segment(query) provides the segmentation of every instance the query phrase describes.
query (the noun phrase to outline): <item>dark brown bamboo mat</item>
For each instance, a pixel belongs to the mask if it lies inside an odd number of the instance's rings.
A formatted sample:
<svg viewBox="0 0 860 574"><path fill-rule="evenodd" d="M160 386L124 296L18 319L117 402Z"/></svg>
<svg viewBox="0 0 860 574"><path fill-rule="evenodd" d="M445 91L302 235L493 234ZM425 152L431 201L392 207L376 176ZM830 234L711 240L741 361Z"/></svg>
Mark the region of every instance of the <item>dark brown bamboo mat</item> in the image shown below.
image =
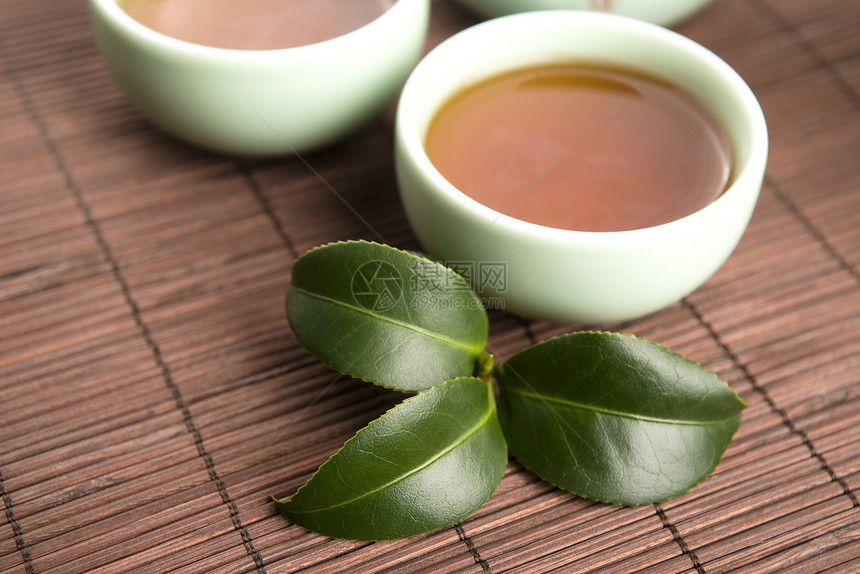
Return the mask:
<svg viewBox="0 0 860 574"><path fill-rule="evenodd" d="M401 397L334 374L299 347L281 310L292 260L309 247L335 240L359 237L417 249L398 202L392 167L392 109L350 140L304 159L246 160L212 155L181 144L153 128L127 103L107 75L93 41L84 0L1 0L0 15L0 496L0 573L451 573L579 573L860 572L860 238L860 5L854 0L719 0L678 29L728 60L751 85L764 107L772 138L766 183L750 228L733 256L708 283L682 302L638 321L605 326L659 341L717 371L749 403L740 430L714 475L687 495L663 504L630 509L587 501L553 488L512 461L498 490L483 508L456 526L407 540L368 544L328 539L298 528L276 513L270 495L288 496L352 434ZM490 345L503 357L530 343L579 328L493 313ZM429 47L477 20L448 0L435 0Z"/></svg>

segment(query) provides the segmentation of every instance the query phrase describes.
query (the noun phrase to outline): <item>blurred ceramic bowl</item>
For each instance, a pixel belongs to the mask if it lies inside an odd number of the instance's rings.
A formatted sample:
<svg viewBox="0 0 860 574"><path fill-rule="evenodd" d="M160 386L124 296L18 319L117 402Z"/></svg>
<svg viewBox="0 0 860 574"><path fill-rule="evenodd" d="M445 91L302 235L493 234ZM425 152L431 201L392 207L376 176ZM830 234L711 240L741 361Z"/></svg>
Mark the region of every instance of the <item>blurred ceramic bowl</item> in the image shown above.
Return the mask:
<svg viewBox="0 0 860 574"><path fill-rule="evenodd" d="M384 109L399 90L422 52L429 22L429 0L397 0L385 13L366 25L336 38L298 47L270 50L224 49L185 42L154 31L133 19L115 0L90 0L91 19L102 55L114 79L128 97L157 125L182 139L205 148L231 154L258 156L287 155L319 148L345 137Z"/></svg>
<svg viewBox="0 0 860 574"><path fill-rule="evenodd" d="M606 12L629 17L664 26L672 26L690 17L714 0L456 0L461 4L481 15L490 18L528 11L569 9L574 10L585 10Z"/></svg>

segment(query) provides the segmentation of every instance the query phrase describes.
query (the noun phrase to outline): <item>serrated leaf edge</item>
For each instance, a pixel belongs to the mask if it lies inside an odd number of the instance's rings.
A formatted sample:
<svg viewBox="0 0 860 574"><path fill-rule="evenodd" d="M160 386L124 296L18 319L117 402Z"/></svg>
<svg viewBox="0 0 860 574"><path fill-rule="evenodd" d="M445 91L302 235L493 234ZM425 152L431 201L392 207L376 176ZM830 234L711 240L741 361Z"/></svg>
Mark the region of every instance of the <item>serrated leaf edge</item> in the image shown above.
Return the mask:
<svg viewBox="0 0 860 574"><path fill-rule="evenodd" d="M589 330L587 331L578 331L555 336L530 346L515 353L508 360L533 347L555 340L579 334L588 334L607 335L615 337L629 337L649 343L681 357L697 366L701 369L711 374L731 391L741 406L741 411L731 417L712 424L723 424L736 419L740 425L743 410L749 405L721 378L714 372L682 354L677 352L658 342L629 333L621 333ZM598 502L631 507L641 506L665 502L687 494L699 485L707 481L722 461L725 449L720 455L713 467L706 473L703 479L691 485L687 490L659 499L651 500L636 504L631 504L609 499L603 499L595 497L590 497L560 485L544 476L539 472L519 459L511 449L511 454L525 468L553 486L582 498ZM496 364L496 370L501 376L507 361ZM729 445L737 431L737 428L729 439ZM502 390L503 393L511 391Z"/></svg>
<svg viewBox="0 0 860 574"><path fill-rule="evenodd" d="M493 414L497 414L497 406L491 384L475 377L457 377L434 386L434 388L464 380L475 380L485 385L488 391L490 408L479 424L475 425L468 433L453 446L423 465L418 469L400 477L373 491L377 492L425 468L476 433L492 419ZM290 511L284 508L287 504L305 488L329 462L341 453L348 445L357 438L360 433L366 430L408 401L416 400L421 392L397 404L372 421L347 440L337 452L331 455L295 493L286 499L279 499L272 494L271 498L280 512L292 520L290 516ZM380 538L359 538L337 537L346 540L377 540L377 541L402 539L402 537ZM457 523L469 514L432 530L434 531L442 529ZM491 497L495 489L469 513L478 509ZM366 494L351 500L322 510L347 504L368 495ZM416 536L421 533L417 533L409 536ZM505 442L507 451L507 442Z"/></svg>
<svg viewBox="0 0 860 574"><path fill-rule="evenodd" d="M405 254L416 260L426 260L438 265L459 278L475 300L480 300L465 280L453 270L439 262L412 251L403 250L389 245L367 240L345 240L331 242L316 246L308 250L294 260L291 267L295 266L299 261L316 251L338 245L358 244L363 245L373 245ZM408 393L419 393L439 385L447 381L443 381L422 389L407 389L378 382L332 366L317 354L303 345L305 349L321 362L341 374L361 381L370 383L385 389ZM296 289L309 296L316 296L303 289L294 287L291 279L287 294L284 299L285 308L290 289ZM479 349L458 344L459 347L468 350L474 350L478 356L485 351L484 345ZM483 312L484 324L488 331L488 318L486 312ZM288 322L292 328L288 313L286 313ZM327 298L316 297L321 300ZM389 321L393 324L400 323ZM440 337L439 340L447 340ZM348 308L352 306L343 305Z"/></svg>
<svg viewBox="0 0 860 574"><path fill-rule="evenodd" d="M502 363L497 363L495 369L500 375L503 373L506 363L518 355L531 349L556 340L579 335L603 335L621 338L631 338L648 343L680 357L696 366L700 369L710 374L730 391L738 402L740 407L740 412L749 406L728 383L713 371L702 365L698 362L658 342L630 333L621 333L606 331L585 330L587 331L576 331L555 336L536 343L518 351L509 357Z"/></svg>
<svg viewBox="0 0 860 574"><path fill-rule="evenodd" d="M421 252L405 250L394 247L390 245L377 242L360 239L361 240L347 240L335 241L315 246L303 253L292 262L291 266L295 266L299 261L316 251L332 247L338 245L347 245L351 244L364 245L369 245L379 247L407 255L416 260L426 261L430 262L455 275L476 301L480 301L480 297L475 292L466 280L458 273L451 268ZM484 323L488 323L488 318ZM456 291L463 291L459 289Z"/></svg>
<svg viewBox="0 0 860 574"><path fill-rule="evenodd" d="M708 471L702 479L691 485L684 491L672 494L664 498L649 500L634 504L622 502L615 500L591 497L562 486L551 480L545 477L535 469L521 461L517 455L511 451L512 456L525 468L556 488L570 493L581 498L597 502L629 507L638 507L670 501L690 493L693 489L707 481L722 461L725 451L725 449L716 462ZM736 429L729 438L729 445L737 431ZM731 418L740 419L741 413ZM732 419L728 419L724 422L727 422Z"/></svg>

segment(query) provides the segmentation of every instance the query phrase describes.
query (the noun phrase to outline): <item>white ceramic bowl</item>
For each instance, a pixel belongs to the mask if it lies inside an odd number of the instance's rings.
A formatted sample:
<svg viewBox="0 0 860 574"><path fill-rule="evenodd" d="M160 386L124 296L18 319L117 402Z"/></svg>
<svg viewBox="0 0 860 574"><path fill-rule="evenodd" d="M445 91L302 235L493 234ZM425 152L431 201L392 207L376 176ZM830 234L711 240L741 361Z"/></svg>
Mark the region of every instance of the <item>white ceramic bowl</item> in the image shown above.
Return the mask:
<svg viewBox="0 0 860 574"><path fill-rule="evenodd" d="M655 311L686 296L712 275L730 255L745 230L757 200L763 178L768 148L767 128L759 104L745 82L720 58L696 43L665 28L615 15L570 11L542 11L515 15L485 22L464 31L442 43L418 64L401 93L396 122L396 166L401 196L409 221L426 251L447 262L505 263L507 271L506 284L484 290L484 296L503 298L506 310L531 317L591 323L629 319ZM503 215L462 194L435 169L424 149L425 132L440 106L459 90L505 71L539 64L579 61L620 66L668 80L698 98L724 126L734 151L733 173L728 189L713 203L687 217L654 227L621 232L580 232L540 226Z"/></svg>
<svg viewBox="0 0 860 574"><path fill-rule="evenodd" d="M497 17L527 11L565 9L599 11L622 15L665 26L672 26L690 17L714 0L458 0L461 4L486 17Z"/></svg>
<svg viewBox="0 0 860 574"><path fill-rule="evenodd" d="M393 99L421 54L428 26L429 0L398 0L391 8L371 23L341 36L311 45L275 50L231 50L188 43L157 32L135 21L113 0L89 0L92 20L103 57L115 80L128 96L153 122L177 136L199 146L226 153L248 155L277 155L308 151L332 143L358 128L380 111Z"/></svg>

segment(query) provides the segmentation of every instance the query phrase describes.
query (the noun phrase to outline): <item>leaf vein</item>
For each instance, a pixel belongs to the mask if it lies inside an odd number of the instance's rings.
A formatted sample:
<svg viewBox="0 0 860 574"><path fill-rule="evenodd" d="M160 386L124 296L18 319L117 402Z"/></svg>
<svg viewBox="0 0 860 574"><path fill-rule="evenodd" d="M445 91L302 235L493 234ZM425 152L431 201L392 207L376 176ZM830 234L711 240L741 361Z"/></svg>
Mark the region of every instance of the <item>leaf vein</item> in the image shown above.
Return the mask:
<svg viewBox="0 0 860 574"><path fill-rule="evenodd" d="M439 334L418 326L410 324L377 314L365 309L347 303L343 301L315 293L293 285L292 289L309 297L334 304L349 310L372 317L377 319L418 333L428 337L466 350L475 353L479 353L484 350L482 344L472 345L443 336Z"/></svg>
<svg viewBox="0 0 860 574"><path fill-rule="evenodd" d="M487 424L495 410L491 405L487 409L481 420L455 441L449 446L440 452L412 470L408 471L380 486L348 500L336 503L326 507L304 510L290 509L290 513L299 514L311 514L330 510L350 504L358 500L382 491L415 474L426 468L462 444Z"/></svg>
<svg viewBox="0 0 860 574"><path fill-rule="evenodd" d="M580 403L562 398L530 392L525 390L507 386L504 391L513 393L529 399L545 402L550 402L582 410L592 411L596 413L627 418L645 422L651 422L661 424L698 426L711 425L722 425L736 418L737 414L722 420L700 421L677 419L670 419L636 414Z"/></svg>

